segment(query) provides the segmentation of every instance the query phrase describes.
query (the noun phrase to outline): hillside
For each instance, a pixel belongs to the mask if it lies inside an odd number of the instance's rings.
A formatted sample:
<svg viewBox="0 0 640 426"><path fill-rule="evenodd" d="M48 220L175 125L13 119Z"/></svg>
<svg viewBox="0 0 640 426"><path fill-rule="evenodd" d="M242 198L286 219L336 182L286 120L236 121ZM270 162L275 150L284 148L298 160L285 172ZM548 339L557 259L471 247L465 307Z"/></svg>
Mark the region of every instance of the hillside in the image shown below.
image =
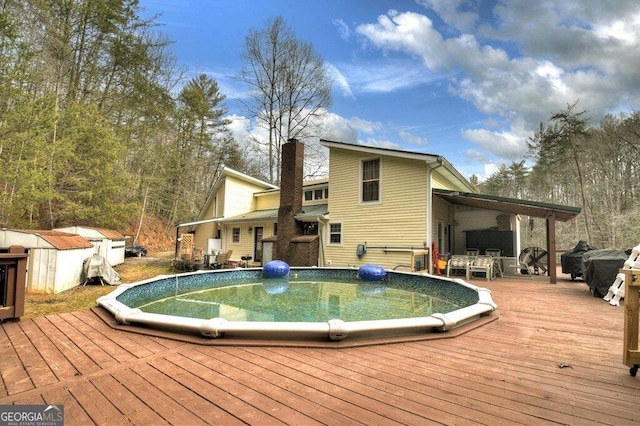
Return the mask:
<svg viewBox="0 0 640 426"><path fill-rule="evenodd" d="M157 256L158 253L173 251L175 246L175 227L169 226L156 217L146 216L140 229L137 239L134 239L138 230L139 222L139 218L132 219L127 228L124 232L126 236L130 236L127 240L127 244L137 244L145 246L149 252L149 256Z"/></svg>

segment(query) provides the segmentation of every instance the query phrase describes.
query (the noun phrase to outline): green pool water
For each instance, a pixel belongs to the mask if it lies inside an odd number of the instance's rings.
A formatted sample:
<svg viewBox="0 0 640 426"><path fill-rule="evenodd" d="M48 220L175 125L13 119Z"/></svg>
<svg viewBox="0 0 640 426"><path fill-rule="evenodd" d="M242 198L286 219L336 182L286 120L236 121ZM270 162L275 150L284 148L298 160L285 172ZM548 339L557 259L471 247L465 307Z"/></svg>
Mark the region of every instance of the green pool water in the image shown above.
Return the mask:
<svg viewBox="0 0 640 426"><path fill-rule="evenodd" d="M323 322L336 318L346 321L361 321L421 317L427 317L435 312L446 313L477 302L474 300L469 302L448 300L444 297L432 294L426 294L413 288L391 287L381 282L324 282L302 281L289 282L278 281L240 284L191 292L146 303L137 307L145 312L203 319L220 318L230 321Z"/></svg>

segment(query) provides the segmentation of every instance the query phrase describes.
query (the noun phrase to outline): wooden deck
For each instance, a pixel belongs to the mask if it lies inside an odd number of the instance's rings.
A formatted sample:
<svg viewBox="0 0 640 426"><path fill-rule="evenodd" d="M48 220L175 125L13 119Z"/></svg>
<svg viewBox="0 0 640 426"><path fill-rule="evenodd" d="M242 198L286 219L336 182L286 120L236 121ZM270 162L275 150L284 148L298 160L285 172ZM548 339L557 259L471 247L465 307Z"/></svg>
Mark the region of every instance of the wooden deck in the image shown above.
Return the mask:
<svg viewBox="0 0 640 426"><path fill-rule="evenodd" d="M522 279L472 280L475 284L491 288L500 318L456 338L341 349L290 347L207 346L114 330L90 310L11 322L0 325L0 404L63 404L66 425L169 424L189 425L208 424L331 424L335 425L434 424L606 424L615 425L640 423L640 377L632 378L622 360L624 306L614 307L600 299L592 297L583 281L570 282L559 275L558 285L548 284L548 278Z"/></svg>

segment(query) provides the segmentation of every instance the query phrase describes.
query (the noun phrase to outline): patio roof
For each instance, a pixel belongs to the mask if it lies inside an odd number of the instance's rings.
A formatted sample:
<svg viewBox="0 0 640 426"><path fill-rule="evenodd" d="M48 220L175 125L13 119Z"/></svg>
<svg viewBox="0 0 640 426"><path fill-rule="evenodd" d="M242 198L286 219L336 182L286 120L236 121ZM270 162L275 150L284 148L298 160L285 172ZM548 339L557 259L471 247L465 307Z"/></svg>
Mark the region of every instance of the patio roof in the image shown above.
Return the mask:
<svg viewBox="0 0 640 426"><path fill-rule="evenodd" d="M478 208L499 211L512 214L518 214L531 216L535 217L546 218L553 214L557 220L565 222L574 218L581 212L581 208L541 202L510 198L496 196L483 194L462 192L440 189L433 189L433 193L454 204L463 205Z"/></svg>
<svg viewBox="0 0 640 426"><path fill-rule="evenodd" d="M268 220L273 220L277 221L278 215L278 209L267 209L265 210L257 210L226 218L220 219L219 218L219 222L223 223L238 222L250 222Z"/></svg>

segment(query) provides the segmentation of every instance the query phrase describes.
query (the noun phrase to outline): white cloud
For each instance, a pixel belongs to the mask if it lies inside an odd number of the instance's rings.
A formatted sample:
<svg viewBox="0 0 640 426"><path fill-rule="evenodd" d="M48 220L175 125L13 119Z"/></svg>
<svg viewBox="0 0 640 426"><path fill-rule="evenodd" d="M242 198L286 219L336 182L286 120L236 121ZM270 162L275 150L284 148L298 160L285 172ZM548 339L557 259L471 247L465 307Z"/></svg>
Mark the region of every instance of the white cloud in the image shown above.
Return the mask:
<svg viewBox="0 0 640 426"><path fill-rule="evenodd" d="M334 82L343 94L348 98L355 99L347 78L343 75L337 67L330 63L326 63L326 67L329 73L332 77Z"/></svg>
<svg viewBox="0 0 640 426"><path fill-rule="evenodd" d="M353 117L348 120L349 126L354 129L360 132L367 134L374 134L375 132L382 131L383 127L382 123L369 121L358 117Z"/></svg>
<svg viewBox="0 0 640 426"><path fill-rule="evenodd" d="M441 19L449 25L460 31L466 31L471 30L478 20L478 15L474 12L460 10L464 7L472 8L476 7L477 1L461 0L416 0L417 3L427 8L433 9L438 14Z"/></svg>
<svg viewBox="0 0 640 426"><path fill-rule="evenodd" d="M359 144L374 147L401 150L402 148L398 143L384 139L370 138L366 138L358 141Z"/></svg>
<svg viewBox="0 0 640 426"><path fill-rule="evenodd" d="M350 38L351 32L351 31L348 25L341 19L334 19L333 22L334 26L336 26L340 35L340 36L343 40L347 40Z"/></svg>
<svg viewBox="0 0 640 426"><path fill-rule="evenodd" d="M385 129L381 122L373 122L357 117L346 118L325 110L323 115L319 117L315 117L309 125L309 128L316 136L309 139L325 139L342 142L351 143L355 143L378 144L387 146L389 142L382 140L378 140L377 136ZM266 142L268 138L266 130L247 117L238 115L231 115L224 117L230 120L228 127L235 139L242 144L248 141L254 141ZM394 148L398 148L398 144L394 144ZM362 137L366 138L363 143Z"/></svg>
<svg viewBox="0 0 640 426"><path fill-rule="evenodd" d="M344 64L339 64L335 65L341 69L338 71L348 84L351 91L357 95L359 93L387 93L406 88L430 82L440 78L435 76L416 65L413 61L405 59L396 59L384 58L383 60Z"/></svg>
<svg viewBox="0 0 640 426"><path fill-rule="evenodd" d="M511 131L491 131L484 129L469 129L462 132L463 137L480 147L500 158L507 159L514 159L523 157L527 153L526 139L520 135Z"/></svg>
<svg viewBox="0 0 640 426"><path fill-rule="evenodd" d="M477 33L463 32L451 37L445 37L446 29L436 28L430 18L419 13L392 11L378 18L377 22L358 26L356 31L386 54L393 52L404 53L409 58L421 58L424 72L431 79L435 73L444 78L449 72L451 92L474 105L477 110L489 116L496 116L509 125L503 130L490 131L479 129L464 130L464 137L502 157L523 154L522 134L530 135L541 121L548 121L549 116L579 99L579 108L587 110L594 121L611 110L618 110L621 104L637 109L640 96L640 78L637 72L640 54L637 42L640 38L640 18L638 3L630 1L584 2L568 0L551 5L545 2L499 1L493 11L497 22L495 26L484 25ZM419 0L419 4L431 8L444 22L458 30L472 29L476 16L465 1Z"/></svg>
<svg viewBox="0 0 640 426"><path fill-rule="evenodd" d="M410 143L415 145L419 145L423 146L428 144L428 140L427 138L416 135L404 130L399 131L399 136L404 140Z"/></svg>

